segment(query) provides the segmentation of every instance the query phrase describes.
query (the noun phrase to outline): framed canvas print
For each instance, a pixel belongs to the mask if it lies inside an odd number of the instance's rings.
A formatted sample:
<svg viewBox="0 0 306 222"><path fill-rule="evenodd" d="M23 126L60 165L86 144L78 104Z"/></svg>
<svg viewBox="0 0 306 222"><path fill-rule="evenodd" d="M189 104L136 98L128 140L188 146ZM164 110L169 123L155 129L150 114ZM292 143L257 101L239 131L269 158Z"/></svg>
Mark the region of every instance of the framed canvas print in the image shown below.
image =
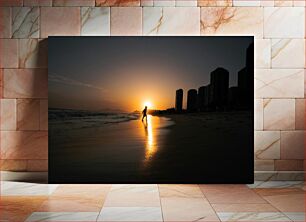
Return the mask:
<svg viewBox="0 0 306 222"><path fill-rule="evenodd" d="M124 37L48 37L49 143L49 183L253 183L254 169L254 42L254 36L226 36L204 37L200 36Z"/></svg>

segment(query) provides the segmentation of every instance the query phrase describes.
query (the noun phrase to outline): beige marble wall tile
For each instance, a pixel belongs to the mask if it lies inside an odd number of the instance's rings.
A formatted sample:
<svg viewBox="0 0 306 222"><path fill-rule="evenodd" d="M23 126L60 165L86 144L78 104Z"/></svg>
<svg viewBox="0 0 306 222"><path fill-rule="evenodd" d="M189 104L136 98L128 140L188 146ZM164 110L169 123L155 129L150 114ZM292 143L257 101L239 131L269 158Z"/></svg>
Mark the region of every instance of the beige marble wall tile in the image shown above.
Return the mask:
<svg viewBox="0 0 306 222"><path fill-rule="evenodd" d="M304 141L305 135L305 131L282 131L281 134L281 159L287 159L285 160L296 159L304 159L304 145L305 145Z"/></svg>
<svg viewBox="0 0 306 222"><path fill-rule="evenodd" d="M0 129L3 130L16 130L16 100L14 99L1 99L0 102Z"/></svg>
<svg viewBox="0 0 306 222"><path fill-rule="evenodd" d="M252 7L250 6L255 6L259 7L261 5L261 1L259 0L233 0L233 5L234 7L245 6Z"/></svg>
<svg viewBox="0 0 306 222"><path fill-rule="evenodd" d="M18 40L12 39L0 39L0 68L18 68Z"/></svg>
<svg viewBox="0 0 306 222"><path fill-rule="evenodd" d="M167 7L175 6L176 0L153 0L153 3L154 7L163 7L167 6L165 7L169 6Z"/></svg>
<svg viewBox="0 0 306 222"><path fill-rule="evenodd" d="M304 161L302 160L275 160L275 170L278 171L303 171L304 169Z"/></svg>
<svg viewBox="0 0 306 222"><path fill-rule="evenodd" d="M274 6L277 7L288 7L293 6L293 0L274 0Z"/></svg>
<svg viewBox="0 0 306 222"><path fill-rule="evenodd" d="M255 130L263 130L263 99L255 99L255 125L254 123Z"/></svg>
<svg viewBox="0 0 306 222"><path fill-rule="evenodd" d="M15 6L22 6L23 2L23 0L0 0L0 7Z"/></svg>
<svg viewBox="0 0 306 222"><path fill-rule="evenodd" d="M48 94L47 85L48 80L47 73L47 69L4 69L4 88L3 92L5 98L47 98Z"/></svg>
<svg viewBox="0 0 306 222"><path fill-rule="evenodd" d="M80 8L78 7L42 7L41 10L41 38L46 38L49 36L59 36L64 35L62 36L70 35L74 36L75 35L80 35Z"/></svg>
<svg viewBox="0 0 306 222"><path fill-rule="evenodd" d="M233 5L233 1L231 0L198 0L198 6L211 7L215 6L224 7L231 6Z"/></svg>
<svg viewBox="0 0 306 222"><path fill-rule="evenodd" d="M3 98L3 69L0 69L0 99Z"/></svg>
<svg viewBox="0 0 306 222"><path fill-rule="evenodd" d="M254 149L255 155L255 159L262 159L267 160L280 159L280 132L278 131L256 131L255 134L255 144Z"/></svg>
<svg viewBox="0 0 306 222"><path fill-rule="evenodd" d="M201 35L233 35L242 34L255 35L256 38L262 38L263 34L263 8L259 7L201 7Z"/></svg>
<svg viewBox="0 0 306 222"><path fill-rule="evenodd" d="M48 171L48 161L47 159L45 160L27 160L27 171L36 172L41 172Z"/></svg>
<svg viewBox="0 0 306 222"><path fill-rule="evenodd" d="M18 99L17 102L17 130L39 130L39 125L40 101L37 99Z"/></svg>
<svg viewBox="0 0 306 222"><path fill-rule="evenodd" d="M261 98L304 98L304 69L257 69L255 78L256 82L256 97Z"/></svg>
<svg viewBox="0 0 306 222"><path fill-rule="evenodd" d="M272 6L274 6L274 0L261 0L261 6L267 7Z"/></svg>
<svg viewBox="0 0 306 222"><path fill-rule="evenodd" d="M269 39L256 39L256 45L255 43L256 49L256 67L259 68L271 68L271 40Z"/></svg>
<svg viewBox="0 0 306 222"><path fill-rule="evenodd" d="M295 127L295 100L293 99L264 99L264 130L287 130L294 129Z"/></svg>
<svg viewBox="0 0 306 222"><path fill-rule="evenodd" d="M275 68L304 68L305 66L304 61L305 63L305 43L304 39L272 39L272 67Z"/></svg>
<svg viewBox="0 0 306 222"><path fill-rule="evenodd" d="M142 31L142 8L140 7L112 7L111 10L111 35L141 35Z"/></svg>
<svg viewBox="0 0 306 222"><path fill-rule="evenodd" d="M52 0L23 0L24 6L52 6Z"/></svg>
<svg viewBox="0 0 306 222"><path fill-rule="evenodd" d="M141 0L141 6L153 6L154 2L153 4L154 0Z"/></svg>
<svg viewBox="0 0 306 222"><path fill-rule="evenodd" d="M95 6L95 0L53 0L53 6Z"/></svg>
<svg viewBox="0 0 306 222"><path fill-rule="evenodd" d="M126 6L124 7L129 6L140 6L140 0L96 0L96 6Z"/></svg>
<svg viewBox="0 0 306 222"><path fill-rule="evenodd" d="M300 171L255 171L254 178L254 180L266 182L280 181L282 183L286 181L303 181L304 179L304 173ZM293 186L289 184L287 185L284 186Z"/></svg>
<svg viewBox="0 0 306 222"><path fill-rule="evenodd" d="M293 6L298 7L305 7L306 6L306 2L303 0L293 0Z"/></svg>
<svg viewBox="0 0 306 222"><path fill-rule="evenodd" d="M255 160L254 163L254 170L257 171L273 171L274 169L274 160Z"/></svg>
<svg viewBox="0 0 306 222"><path fill-rule="evenodd" d="M9 7L0 7L0 38L10 38L11 36L11 18L12 20L11 13L11 8Z"/></svg>
<svg viewBox="0 0 306 222"><path fill-rule="evenodd" d="M4 159L0 159L0 169L3 171L26 171L27 169L27 160L18 160Z"/></svg>
<svg viewBox="0 0 306 222"><path fill-rule="evenodd" d="M197 6L197 0L176 0L175 4L176 6L189 7L193 7Z"/></svg>
<svg viewBox="0 0 306 222"><path fill-rule="evenodd" d="M38 38L39 36L39 30L40 12L39 7L13 7L12 10L12 37L15 38Z"/></svg>
<svg viewBox="0 0 306 222"><path fill-rule="evenodd" d="M40 119L39 123L40 127L40 130L48 130L48 100L46 99L42 100L40 100L40 113L39 117Z"/></svg>
<svg viewBox="0 0 306 222"><path fill-rule="evenodd" d="M264 7L264 37L267 38L304 38L305 24L305 9L298 7Z"/></svg>
<svg viewBox="0 0 306 222"><path fill-rule="evenodd" d="M306 98L306 69L304 69L304 98ZM306 61L306 56L305 59Z"/></svg>
<svg viewBox="0 0 306 222"><path fill-rule="evenodd" d="M48 136L46 131L1 131L1 154L2 158L7 159L47 159L48 155Z"/></svg>
<svg viewBox="0 0 306 222"><path fill-rule="evenodd" d="M305 128L305 99L296 99L295 102L295 129L300 130L306 129Z"/></svg>
<svg viewBox="0 0 306 222"><path fill-rule="evenodd" d="M19 68L47 68L48 58L47 59L48 54L47 47L47 40L31 39L20 39L19 42Z"/></svg>
<svg viewBox="0 0 306 222"><path fill-rule="evenodd" d="M200 35L200 8L194 7L143 7L143 34L146 35Z"/></svg>
<svg viewBox="0 0 306 222"><path fill-rule="evenodd" d="M110 8L108 7L82 7L81 10L81 35L110 35Z"/></svg>

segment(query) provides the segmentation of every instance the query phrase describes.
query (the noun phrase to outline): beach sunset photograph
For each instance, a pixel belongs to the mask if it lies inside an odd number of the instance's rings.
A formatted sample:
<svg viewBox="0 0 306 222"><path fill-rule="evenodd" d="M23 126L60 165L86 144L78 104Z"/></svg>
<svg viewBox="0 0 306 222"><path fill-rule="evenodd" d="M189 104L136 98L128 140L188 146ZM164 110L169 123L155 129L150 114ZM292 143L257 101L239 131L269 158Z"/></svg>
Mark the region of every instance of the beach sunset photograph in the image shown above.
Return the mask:
<svg viewBox="0 0 306 222"><path fill-rule="evenodd" d="M180 37L171 36L151 37L48 37L49 143L49 182L54 183L252 183L254 176L254 131L254 38L250 36Z"/></svg>

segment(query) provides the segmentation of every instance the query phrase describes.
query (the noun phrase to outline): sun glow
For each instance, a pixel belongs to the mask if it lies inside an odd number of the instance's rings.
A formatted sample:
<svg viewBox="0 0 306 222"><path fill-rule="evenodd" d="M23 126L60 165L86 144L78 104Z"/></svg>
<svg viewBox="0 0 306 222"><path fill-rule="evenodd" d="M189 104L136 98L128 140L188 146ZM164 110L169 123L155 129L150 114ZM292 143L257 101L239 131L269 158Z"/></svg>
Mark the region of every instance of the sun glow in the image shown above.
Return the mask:
<svg viewBox="0 0 306 222"><path fill-rule="evenodd" d="M149 101L145 101L143 105L146 106L147 106L148 109L152 108L153 106L151 102Z"/></svg>

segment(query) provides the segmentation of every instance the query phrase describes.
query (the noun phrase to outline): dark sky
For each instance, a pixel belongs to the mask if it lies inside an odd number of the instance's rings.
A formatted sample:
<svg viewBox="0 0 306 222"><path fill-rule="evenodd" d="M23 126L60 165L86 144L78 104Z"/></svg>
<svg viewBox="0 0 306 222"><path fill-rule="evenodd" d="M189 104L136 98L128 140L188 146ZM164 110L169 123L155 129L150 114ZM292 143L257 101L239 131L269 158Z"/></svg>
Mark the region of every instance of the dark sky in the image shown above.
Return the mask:
<svg viewBox="0 0 306 222"><path fill-rule="evenodd" d="M150 101L155 109L164 109L174 106L175 96L175 89L184 88L184 104L186 104L187 89L196 88L210 83L210 72L218 67L222 67L228 70L230 74L230 86L237 85L237 72L245 66L246 50L249 44L253 42L253 37L201 37L49 37L48 41L49 61L48 65L49 73L49 107L58 108L68 108L92 110L111 110L118 109L126 111L140 110L145 101Z"/></svg>

